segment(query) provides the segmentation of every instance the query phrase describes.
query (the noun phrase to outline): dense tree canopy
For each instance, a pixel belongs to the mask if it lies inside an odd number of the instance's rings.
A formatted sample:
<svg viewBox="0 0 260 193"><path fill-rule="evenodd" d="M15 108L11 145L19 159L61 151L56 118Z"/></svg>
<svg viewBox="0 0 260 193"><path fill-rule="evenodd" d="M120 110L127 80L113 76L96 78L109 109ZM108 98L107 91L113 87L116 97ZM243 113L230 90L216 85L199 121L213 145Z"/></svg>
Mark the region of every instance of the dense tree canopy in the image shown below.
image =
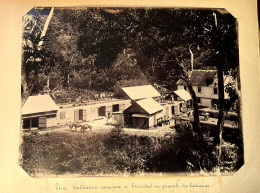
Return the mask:
<svg viewBox="0 0 260 193"><path fill-rule="evenodd" d="M183 70L190 70L190 61L192 52L194 59L194 68L207 69L217 69L219 58L226 69L235 68L238 66L238 56L236 22L232 15L228 14L223 10L199 9L179 9L175 8L169 9L139 8L93 8L71 9L60 9L56 8L48 29L44 46L51 58L49 58L47 64L53 66L47 70L51 76L50 80L51 89L57 88L66 89L72 86L84 89L105 90L114 91L116 82L132 79L139 79L145 83L157 83L164 86L169 89L175 88L175 83L183 74ZM215 23L213 12L217 13L218 21L218 30L214 30ZM33 70L26 69L27 77L29 77L28 73ZM45 65L47 60L42 60ZM219 55L218 59L213 56ZM23 58L27 58L26 53ZM34 66L37 66L36 61Z"/></svg>
<svg viewBox="0 0 260 193"><path fill-rule="evenodd" d="M55 8L50 24L42 45L38 45L40 38L31 33L24 33L22 72L22 80L23 98L48 90L68 91L73 90L80 94L82 90L88 93L111 92L118 97L122 97L121 87L148 84L152 84L165 95L169 91L176 89L176 82L180 79L184 80L192 97L194 118L192 131L199 145L203 138L200 125L197 99L190 78L192 69L214 69L218 70L219 108L218 131L215 135L215 145L220 144L224 117L230 107L238 98L234 85L230 84L224 88L223 74L231 74L234 78L237 76L239 60L238 56L237 25L236 19L224 9L214 9L152 8L85 8L69 9ZM229 93L230 99L224 107L224 89ZM35 18L44 16L30 12Z"/></svg>

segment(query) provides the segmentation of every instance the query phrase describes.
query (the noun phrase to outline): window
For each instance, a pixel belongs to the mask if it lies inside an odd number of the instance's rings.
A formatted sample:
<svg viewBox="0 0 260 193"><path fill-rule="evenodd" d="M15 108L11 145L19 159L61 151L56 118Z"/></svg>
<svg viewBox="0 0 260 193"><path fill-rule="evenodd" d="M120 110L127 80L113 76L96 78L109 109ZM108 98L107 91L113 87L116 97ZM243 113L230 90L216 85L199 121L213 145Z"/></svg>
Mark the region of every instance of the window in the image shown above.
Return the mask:
<svg viewBox="0 0 260 193"><path fill-rule="evenodd" d="M218 94L218 89L216 88L213 89L214 94Z"/></svg>
<svg viewBox="0 0 260 193"><path fill-rule="evenodd" d="M175 113L174 110L174 106L171 107L172 111L172 115L176 114Z"/></svg>
<svg viewBox="0 0 260 193"><path fill-rule="evenodd" d="M200 98L197 98L197 102L200 103L201 103L201 102Z"/></svg>
<svg viewBox="0 0 260 193"><path fill-rule="evenodd" d="M198 93L201 93L201 87L198 87Z"/></svg>
<svg viewBox="0 0 260 193"><path fill-rule="evenodd" d="M60 112L60 119L62 119L66 118L66 112L64 111L65 112Z"/></svg>
<svg viewBox="0 0 260 193"><path fill-rule="evenodd" d="M112 112L116 112L119 111L119 104L116 104L112 105Z"/></svg>
<svg viewBox="0 0 260 193"><path fill-rule="evenodd" d="M184 86L184 90L187 90L187 88L188 87Z"/></svg>
<svg viewBox="0 0 260 193"><path fill-rule="evenodd" d="M23 129L29 129L30 127L30 119L23 119Z"/></svg>
<svg viewBox="0 0 260 193"><path fill-rule="evenodd" d="M83 121L83 109L79 109L79 120Z"/></svg>
<svg viewBox="0 0 260 193"><path fill-rule="evenodd" d="M52 114L50 115L45 116L48 118L56 118L56 114Z"/></svg>
<svg viewBox="0 0 260 193"><path fill-rule="evenodd" d="M38 127L38 118L32 118L31 125L31 127Z"/></svg>

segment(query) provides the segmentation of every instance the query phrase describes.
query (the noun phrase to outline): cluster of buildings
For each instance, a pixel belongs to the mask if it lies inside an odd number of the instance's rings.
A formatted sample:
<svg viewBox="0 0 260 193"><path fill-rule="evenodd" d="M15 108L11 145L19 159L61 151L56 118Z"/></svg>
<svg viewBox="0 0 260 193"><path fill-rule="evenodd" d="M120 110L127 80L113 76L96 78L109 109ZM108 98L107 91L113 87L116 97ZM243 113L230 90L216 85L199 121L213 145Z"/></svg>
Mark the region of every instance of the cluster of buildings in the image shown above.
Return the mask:
<svg viewBox="0 0 260 193"><path fill-rule="evenodd" d="M76 106L71 104L69 105L62 105L58 106L50 96L51 95L38 95L36 96L30 96L27 100L22 108L22 120L24 129L38 128L40 129L50 127L54 127L64 125L70 122L74 123L79 122L84 122L102 118L107 116L111 113L123 110L130 105L130 100L114 100L98 101L83 105Z"/></svg>
<svg viewBox="0 0 260 193"><path fill-rule="evenodd" d="M22 108L22 117L23 123L22 127L25 129L36 128L43 128L64 125L69 122L84 122L111 116L111 123L116 125L120 124L126 127L135 128L147 128L159 126L163 123L173 124L177 121L170 122L177 117L179 118L186 113L188 120L192 111L192 102L190 94L187 90L185 82L180 79L177 83L177 89L164 98L152 85L147 85L121 88L125 92L129 99L115 99L106 101L98 101L80 106L75 106L71 105L65 106L58 106L49 95L30 96ZM202 113L207 112L211 113L213 117L211 118L216 118L218 101L217 74L217 70L193 70L191 76L191 81L198 100L199 105ZM229 76L224 77L225 84L231 81ZM228 94L225 92L225 99L228 99ZM231 115L234 117L237 115Z"/></svg>

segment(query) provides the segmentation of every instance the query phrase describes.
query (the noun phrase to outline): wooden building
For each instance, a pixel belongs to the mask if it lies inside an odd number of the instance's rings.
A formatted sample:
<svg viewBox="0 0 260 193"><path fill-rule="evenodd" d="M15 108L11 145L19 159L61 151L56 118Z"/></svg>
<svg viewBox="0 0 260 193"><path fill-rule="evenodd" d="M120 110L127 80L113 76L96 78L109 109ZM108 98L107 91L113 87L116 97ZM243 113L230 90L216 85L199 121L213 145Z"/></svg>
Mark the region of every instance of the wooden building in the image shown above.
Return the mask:
<svg viewBox="0 0 260 193"><path fill-rule="evenodd" d="M63 106L58 107L49 95L39 95L37 96L30 96L22 108L22 115L23 125L22 125L24 129L39 128L44 128L56 126L63 125L70 122L85 122L107 117L109 113L110 114L114 112L122 111L129 107L131 103L130 99L126 100L118 100L100 101L80 106L75 106L71 105Z"/></svg>
<svg viewBox="0 0 260 193"><path fill-rule="evenodd" d="M202 107L208 107L217 109L218 103L218 85L217 70L202 70L196 69L198 70L192 70L191 72L191 76L190 80L195 93L198 101L198 105ZM224 86L230 83L234 83L234 81L232 77L228 75L223 75L224 85ZM176 84L177 84L178 89L182 89L187 90L187 86L184 80L180 79ZM225 90L224 92L224 99L227 100L229 99L229 95Z"/></svg>
<svg viewBox="0 0 260 193"><path fill-rule="evenodd" d="M125 87L121 89L128 95L128 96L132 101L133 103L139 100L147 98L156 98L161 96L161 94L151 85L143 85L141 86Z"/></svg>
<svg viewBox="0 0 260 193"><path fill-rule="evenodd" d="M117 112L113 112L112 115L112 122L110 122L114 125L119 125L124 126L125 124L124 115L123 111L119 111Z"/></svg>
<svg viewBox="0 0 260 193"><path fill-rule="evenodd" d="M61 108L59 109L58 114L59 118L58 121L60 125L64 125L66 122L70 122L70 121L75 123L78 122L84 122L107 117L110 114L115 112L122 111L128 107L130 106L130 101L129 99L127 100L120 100L104 101L100 101L95 103L91 103L86 105L78 106L72 106Z"/></svg>
<svg viewBox="0 0 260 193"><path fill-rule="evenodd" d="M179 89L179 90L174 91L167 96L163 102L161 102L161 104L164 108L164 114L168 117L175 116L173 115L178 115L182 112L184 112L188 110L192 107L192 102L191 97L189 92L183 89Z"/></svg>
<svg viewBox="0 0 260 193"><path fill-rule="evenodd" d="M173 115L177 115L180 114L180 105L181 101L176 101L172 102L168 101L165 101L159 104L163 107L163 113L167 118L171 118Z"/></svg>
<svg viewBox="0 0 260 193"><path fill-rule="evenodd" d="M148 128L156 125L162 122L163 118L163 107L153 99L151 98L147 98L145 99L139 100L134 103L128 108L124 111L125 122L128 127L139 128Z"/></svg>
<svg viewBox="0 0 260 193"><path fill-rule="evenodd" d="M22 124L24 129L39 128L44 128L49 127L56 126L57 122L57 115L58 107L49 95L39 95L35 96L30 96L27 100L22 108Z"/></svg>

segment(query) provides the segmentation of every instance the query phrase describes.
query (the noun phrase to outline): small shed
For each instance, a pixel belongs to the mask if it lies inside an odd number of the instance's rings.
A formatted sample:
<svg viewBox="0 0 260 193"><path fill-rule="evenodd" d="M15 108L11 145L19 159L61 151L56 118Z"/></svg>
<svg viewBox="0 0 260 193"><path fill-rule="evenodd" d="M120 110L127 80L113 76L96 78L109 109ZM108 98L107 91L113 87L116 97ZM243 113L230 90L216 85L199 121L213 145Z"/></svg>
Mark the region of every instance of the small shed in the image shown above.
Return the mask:
<svg viewBox="0 0 260 193"><path fill-rule="evenodd" d="M163 107L153 99L151 98L147 98L138 101L133 104L128 108L124 111L124 115L126 124L130 127L139 128L148 128L156 125L162 122L163 116Z"/></svg>
<svg viewBox="0 0 260 193"><path fill-rule="evenodd" d="M113 112L112 115L112 124L115 125L122 125L123 127L124 123L124 115L123 111L119 111L117 112Z"/></svg>
<svg viewBox="0 0 260 193"><path fill-rule="evenodd" d="M22 115L23 127L24 129L39 128L44 128L54 126L57 124L57 115L58 107L51 97L48 95L38 95L36 96L30 96L25 103L22 108Z"/></svg>
<svg viewBox="0 0 260 193"><path fill-rule="evenodd" d="M179 105L180 111L184 111L188 109L192 106L192 101L191 96L189 92L183 89L178 89L180 90L173 91L174 95L178 96L179 97L179 101L181 101L181 103L179 103Z"/></svg>

